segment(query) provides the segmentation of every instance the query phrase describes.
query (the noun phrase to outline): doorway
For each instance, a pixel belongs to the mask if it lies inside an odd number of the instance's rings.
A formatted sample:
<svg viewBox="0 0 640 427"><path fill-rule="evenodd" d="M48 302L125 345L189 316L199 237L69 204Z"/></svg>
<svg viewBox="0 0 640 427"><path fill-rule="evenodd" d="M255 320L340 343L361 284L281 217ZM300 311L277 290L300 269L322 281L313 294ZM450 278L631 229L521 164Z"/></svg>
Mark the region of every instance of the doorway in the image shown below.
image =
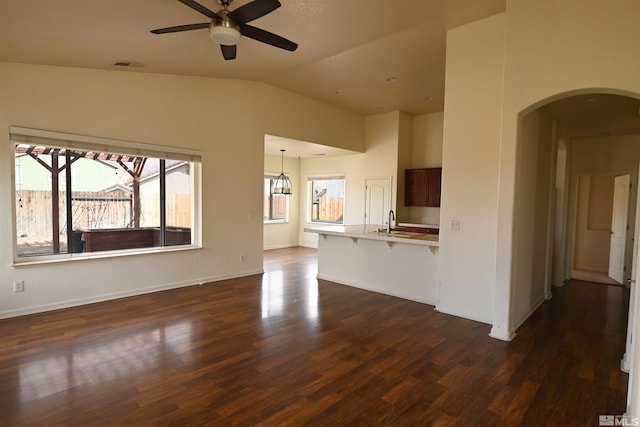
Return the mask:
<svg viewBox="0 0 640 427"><path fill-rule="evenodd" d="M577 280L614 285L623 285L626 270L627 224L629 201L631 174L620 175L596 174L594 175L578 175L576 187L576 205L575 226L573 248L573 264L571 270L571 278Z"/></svg>
<svg viewBox="0 0 640 427"><path fill-rule="evenodd" d="M375 225L380 226L387 224L388 220L388 215L391 208L391 177L369 177L365 179L365 214L364 223L368 226Z"/></svg>
<svg viewBox="0 0 640 427"><path fill-rule="evenodd" d="M510 297L511 327L515 330L546 300L552 298L552 286L560 286L571 277L574 260L574 244L577 207L578 175L630 175L630 180L635 187L638 177L638 164L640 160L640 100L625 96L606 94L583 93L543 103L522 114L518 132L519 136L516 154L516 162ZM626 239L622 268L625 282L631 272L631 238ZM634 236L636 192L632 191L629 200L628 236ZM611 248L608 242L600 247L607 253Z"/></svg>

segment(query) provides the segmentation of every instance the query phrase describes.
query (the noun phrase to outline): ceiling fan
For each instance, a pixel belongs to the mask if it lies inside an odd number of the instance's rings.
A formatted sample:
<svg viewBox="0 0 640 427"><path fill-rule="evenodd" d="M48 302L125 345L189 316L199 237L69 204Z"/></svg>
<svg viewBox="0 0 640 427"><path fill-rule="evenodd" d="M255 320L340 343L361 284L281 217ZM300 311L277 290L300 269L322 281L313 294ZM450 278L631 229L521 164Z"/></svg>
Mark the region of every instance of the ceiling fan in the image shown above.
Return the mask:
<svg viewBox="0 0 640 427"><path fill-rule="evenodd" d="M152 30L151 33L161 34L194 30L208 28L211 39L220 44L221 50L225 60L231 60L236 58L237 44L241 35L289 51L295 51L298 45L291 41L275 34L247 24L249 22L266 15L282 5L278 0L254 0L232 11L227 10L233 0L216 0L224 8L216 13L193 0L178 0L178 1L210 18L211 22L182 25Z"/></svg>

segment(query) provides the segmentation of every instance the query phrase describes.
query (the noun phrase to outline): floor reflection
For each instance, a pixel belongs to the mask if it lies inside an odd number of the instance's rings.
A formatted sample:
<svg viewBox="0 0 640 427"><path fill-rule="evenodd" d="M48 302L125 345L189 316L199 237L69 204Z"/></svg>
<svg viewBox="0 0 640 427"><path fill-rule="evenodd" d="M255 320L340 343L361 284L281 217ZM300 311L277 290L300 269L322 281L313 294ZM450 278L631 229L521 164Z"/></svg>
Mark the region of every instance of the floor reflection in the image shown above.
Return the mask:
<svg viewBox="0 0 640 427"><path fill-rule="evenodd" d="M307 280L306 287L307 296L306 301L307 301L306 308L306 315L307 319L314 320L318 321L319 317L319 292L317 279L314 278Z"/></svg>
<svg viewBox="0 0 640 427"><path fill-rule="evenodd" d="M191 344L191 324L187 321L142 332L136 332L123 337L119 331L118 337L98 344L84 345L76 350L62 354L54 354L21 364L19 369L20 401L24 403L50 396L54 394L87 384L98 384L118 379L131 378L144 372L157 368L168 354L175 355L187 350Z"/></svg>
<svg viewBox="0 0 640 427"><path fill-rule="evenodd" d="M284 275L282 270L276 270L264 273L262 283L262 302L261 306L262 310L262 318L265 319L275 316L280 316L283 314L284 296Z"/></svg>
<svg viewBox="0 0 640 427"><path fill-rule="evenodd" d="M298 270L294 272L288 269L286 278L283 268L283 264L281 259L276 262L271 262L267 251L265 255L264 272L262 281L261 310L262 319L266 319L289 315L301 315L309 321L309 325L316 326L319 320L319 291L317 278L317 260L314 255L306 262L298 262Z"/></svg>

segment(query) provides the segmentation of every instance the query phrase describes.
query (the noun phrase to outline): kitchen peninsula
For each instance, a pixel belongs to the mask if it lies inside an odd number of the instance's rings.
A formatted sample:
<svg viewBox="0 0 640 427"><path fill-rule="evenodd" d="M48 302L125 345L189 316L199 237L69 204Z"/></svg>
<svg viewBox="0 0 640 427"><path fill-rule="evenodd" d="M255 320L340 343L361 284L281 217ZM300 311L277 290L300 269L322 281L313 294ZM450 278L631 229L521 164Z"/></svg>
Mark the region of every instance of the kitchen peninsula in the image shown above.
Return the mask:
<svg viewBox="0 0 640 427"><path fill-rule="evenodd" d="M307 227L304 231L318 233L318 279L325 280L428 304L435 306L439 299L438 249L439 243L437 235L405 231L396 229L389 232L381 226L349 225L345 226L329 226Z"/></svg>

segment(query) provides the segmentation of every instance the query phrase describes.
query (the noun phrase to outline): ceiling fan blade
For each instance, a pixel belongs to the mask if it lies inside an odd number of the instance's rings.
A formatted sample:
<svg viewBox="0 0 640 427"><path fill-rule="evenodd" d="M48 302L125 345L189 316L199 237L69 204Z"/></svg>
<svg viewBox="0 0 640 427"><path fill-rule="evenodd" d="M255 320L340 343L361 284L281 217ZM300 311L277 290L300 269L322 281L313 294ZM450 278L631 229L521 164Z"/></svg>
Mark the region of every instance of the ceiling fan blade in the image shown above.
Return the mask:
<svg viewBox="0 0 640 427"><path fill-rule="evenodd" d="M255 0L242 6L229 13L229 17L235 22L239 24L243 24L252 21L269 13L281 6L281 3L277 0Z"/></svg>
<svg viewBox="0 0 640 427"><path fill-rule="evenodd" d="M241 25L240 33L245 36L253 39L285 50L294 51L297 49L298 45L291 41L280 36L259 28L248 25Z"/></svg>
<svg viewBox="0 0 640 427"><path fill-rule="evenodd" d="M177 32L208 28L211 24L207 22L208 23L203 23L191 24L175 26L170 27L151 30L151 33L157 34L161 34Z"/></svg>
<svg viewBox="0 0 640 427"><path fill-rule="evenodd" d="M212 19L217 20L222 20L222 18L214 12L207 8L201 5L193 0L177 0L189 7Z"/></svg>
<svg viewBox="0 0 640 427"><path fill-rule="evenodd" d="M237 49L237 45L220 45L223 56L225 60L232 60L236 58Z"/></svg>

